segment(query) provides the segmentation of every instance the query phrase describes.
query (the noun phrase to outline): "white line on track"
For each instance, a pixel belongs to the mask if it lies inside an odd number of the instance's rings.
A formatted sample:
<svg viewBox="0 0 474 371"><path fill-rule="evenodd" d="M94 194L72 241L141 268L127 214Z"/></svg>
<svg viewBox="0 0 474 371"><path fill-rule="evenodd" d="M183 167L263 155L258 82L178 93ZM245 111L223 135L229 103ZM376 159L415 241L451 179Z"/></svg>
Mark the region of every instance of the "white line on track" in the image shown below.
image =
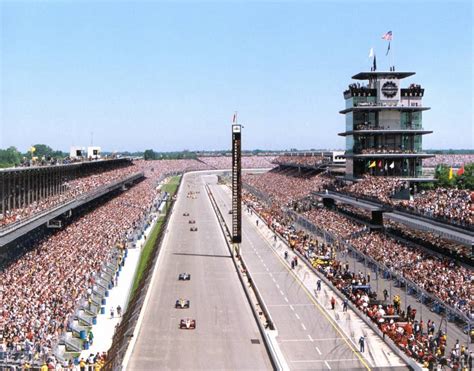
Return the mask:
<svg viewBox="0 0 474 371"><path fill-rule="evenodd" d="M309 342L310 340L306 338L301 338L303 339L281 339L277 340L281 343L288 342ZM313 338L313 341L333 341L339 339L343 339L341 338Z"/></svg>
<svg viewBox="0 0 474 371"><path fill-rule="evenodd" d="M291 305L289 306L292 311L294 311L294 307Z"/></svg>
<svg viewBox="0 0 474 371"><path fill-rule="evenodd" d="M319 355L322 355L322 353L318 347L316 346L315 348Z"/></svg>
<svg viewBox="0 0 474 371"><path fill-rule="evenodd" d="M281 307L290 306L290 304L271 304L267 304L268 307ZM294 307L315 306L312 304L300 304L295 303L291 304Z"/></svg>
<svg viewBox="0 0 474 371"><path fill-rule="evenodd" d="M298 314L296 312L295 315L296 316L299 321L300 319L300 318Z"/></svg>
<svg viewBox="0 0 474 371"><path fill-rule="evenodd" d="M279 290L280 288L280 287L277 283L276 286Z"/></svg>
<svg viewBox="0 0 474 371"><path fill-rule="evenodd" d="M308 337L311 342L313 342L313 340L311 336L311 335L308 334Z"/></svg>
<svg viewBox="0 0 474 371"><path fill-rule="evenodd" d="M306 330L306 328L304 324L302 322L301 325L304 330Z"/></svg>
<svg viewBox="0 0 474 371"><path fill-rule="evenodd" d="M287 297L284 297L284 300L287 302L289 302Z"/></svg>
<svg viewBox="0 0 474 371"><path fill-rule="evenodd" d="M329 368L327 369L331 369L331 368L328 362L326 361L325 360L325 365Z"/></svg>
<svg viewBox="0 0 474 371"><path fill-rule="evenodd" d="M284 295L284 293L281 289L280 291L281 295L285 296Z"/></svg>
<svg viewBox="0 0 474 371"><path fill-rule="evenodd" d="M348 361L352 361L359 360L356 358L352 358L350 359L340 359L324 360L318 359L300 360L293 360L289 362L294 363L306 363L310 362L312 363L331 362L337 362Z"/></svg>

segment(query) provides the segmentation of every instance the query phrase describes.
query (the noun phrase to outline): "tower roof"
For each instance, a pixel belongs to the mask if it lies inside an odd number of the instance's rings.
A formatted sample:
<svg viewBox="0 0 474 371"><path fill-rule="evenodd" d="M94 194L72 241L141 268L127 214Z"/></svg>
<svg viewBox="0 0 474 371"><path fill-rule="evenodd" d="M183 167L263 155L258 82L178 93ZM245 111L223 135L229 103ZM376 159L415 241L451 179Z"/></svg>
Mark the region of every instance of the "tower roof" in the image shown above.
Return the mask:
<svg viewBox="0 0 474 371"><path fill-rule="evenodd" d="M359 80L367 80L375 78L375 79L384 78L394 78L401 79L415 75L415 72L405 72L385 71L372 71L368 72L361 72L353 76L352 75L352 79Z"/></svg>

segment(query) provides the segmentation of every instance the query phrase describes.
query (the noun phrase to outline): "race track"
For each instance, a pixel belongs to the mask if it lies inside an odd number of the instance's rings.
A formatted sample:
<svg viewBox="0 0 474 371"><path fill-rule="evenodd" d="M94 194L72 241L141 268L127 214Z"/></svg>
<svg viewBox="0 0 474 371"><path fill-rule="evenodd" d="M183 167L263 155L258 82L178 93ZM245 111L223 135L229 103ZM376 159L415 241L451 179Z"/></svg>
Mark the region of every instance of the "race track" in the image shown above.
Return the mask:
<svg viewBox="0 0 474 371"><path fill-rule="evenodd" d="M203 183L204 175L191 173L185 175L173 211L151 286L150 296L135 344L127 366L127 370L153 370L172 369L195 370L268 370L272 367L254 317L238 277ZM188 316L196 320L197 325L195 330L179 329L179 320ZM190 309L175 309L175 300L180 297L190 300ZM178 274L186 271L191 274L191 281L178 281ZM190 232L189 219L196 219L197 232ZM189 191L198 192L192 197L187 197ZM184 212L189 212L189 217L182 216Z"/></svg>

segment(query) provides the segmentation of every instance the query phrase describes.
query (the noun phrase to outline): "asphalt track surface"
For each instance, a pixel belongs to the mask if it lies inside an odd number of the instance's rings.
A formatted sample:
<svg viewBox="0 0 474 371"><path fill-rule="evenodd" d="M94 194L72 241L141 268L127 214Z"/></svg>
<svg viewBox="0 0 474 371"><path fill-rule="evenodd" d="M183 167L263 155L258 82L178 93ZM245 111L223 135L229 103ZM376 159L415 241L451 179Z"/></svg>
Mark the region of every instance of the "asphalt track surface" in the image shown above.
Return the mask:
<svg viewBox="0 0 474 371"><path fill-rule="evenodd" d="M171 369L194 370L271 370L272 366L250 307L236 272L228 249L202 180L204 175L191 173L184 176L168 227L168 233L164 240L155 276L150 287L150 296L131 357L126 370L156 370ZM179 329L179 320L187 317L196 319L196 330ZM190 299L190 309L175 309L175 303L178 298ZM178 281L178 275L183 272L191 273L191 281ZM189 219L196 219L197 232L190 232ZM187 197L189 191L199 191L194 197ZM189 217L182 216L184 212L189 212Z"/></svg>
<svg viewBox="0 0 474 371"><path fill-rule="evenodd" d="M356 347L330 318L325 315L324 309L320 307L308 291L303 286L283 261L283 257L278 256L270 247L268 242L255 227L255 216L249 216L243 207L242 228L243 232L241 250L248 269L268 308L278 332L277 341L290 369L358 370L372 368L361 355ZM212 192L229 226L232 216L227 213L231 205L230 191L223 185L209 185ZM210 181L210 177L205 177L206 181Z"/></svg>

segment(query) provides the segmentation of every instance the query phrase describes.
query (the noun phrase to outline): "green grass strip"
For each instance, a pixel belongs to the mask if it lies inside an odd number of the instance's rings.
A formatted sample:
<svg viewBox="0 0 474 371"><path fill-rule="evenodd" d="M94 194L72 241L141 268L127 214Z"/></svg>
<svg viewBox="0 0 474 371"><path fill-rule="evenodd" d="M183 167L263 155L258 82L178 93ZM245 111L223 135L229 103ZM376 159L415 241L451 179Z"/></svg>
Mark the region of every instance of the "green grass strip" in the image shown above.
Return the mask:
<svg viewBox="0 0 474 371"><path fill-rule="evenodd" d="M165 216L160 216L147 239L146 243L142 250L135 275L131 293L132 293L131 298L134 295L137 288L141 282L143 278L144 271L146 266L152 255L153 250L160 231L161 231L164 222ZM162 191L168 192L172 197L176 192L179 184L180 176L175 176L170 178L167 183L162 186ZM165 209L165 213L169 212L168 211L168 203Z"/></svg>

